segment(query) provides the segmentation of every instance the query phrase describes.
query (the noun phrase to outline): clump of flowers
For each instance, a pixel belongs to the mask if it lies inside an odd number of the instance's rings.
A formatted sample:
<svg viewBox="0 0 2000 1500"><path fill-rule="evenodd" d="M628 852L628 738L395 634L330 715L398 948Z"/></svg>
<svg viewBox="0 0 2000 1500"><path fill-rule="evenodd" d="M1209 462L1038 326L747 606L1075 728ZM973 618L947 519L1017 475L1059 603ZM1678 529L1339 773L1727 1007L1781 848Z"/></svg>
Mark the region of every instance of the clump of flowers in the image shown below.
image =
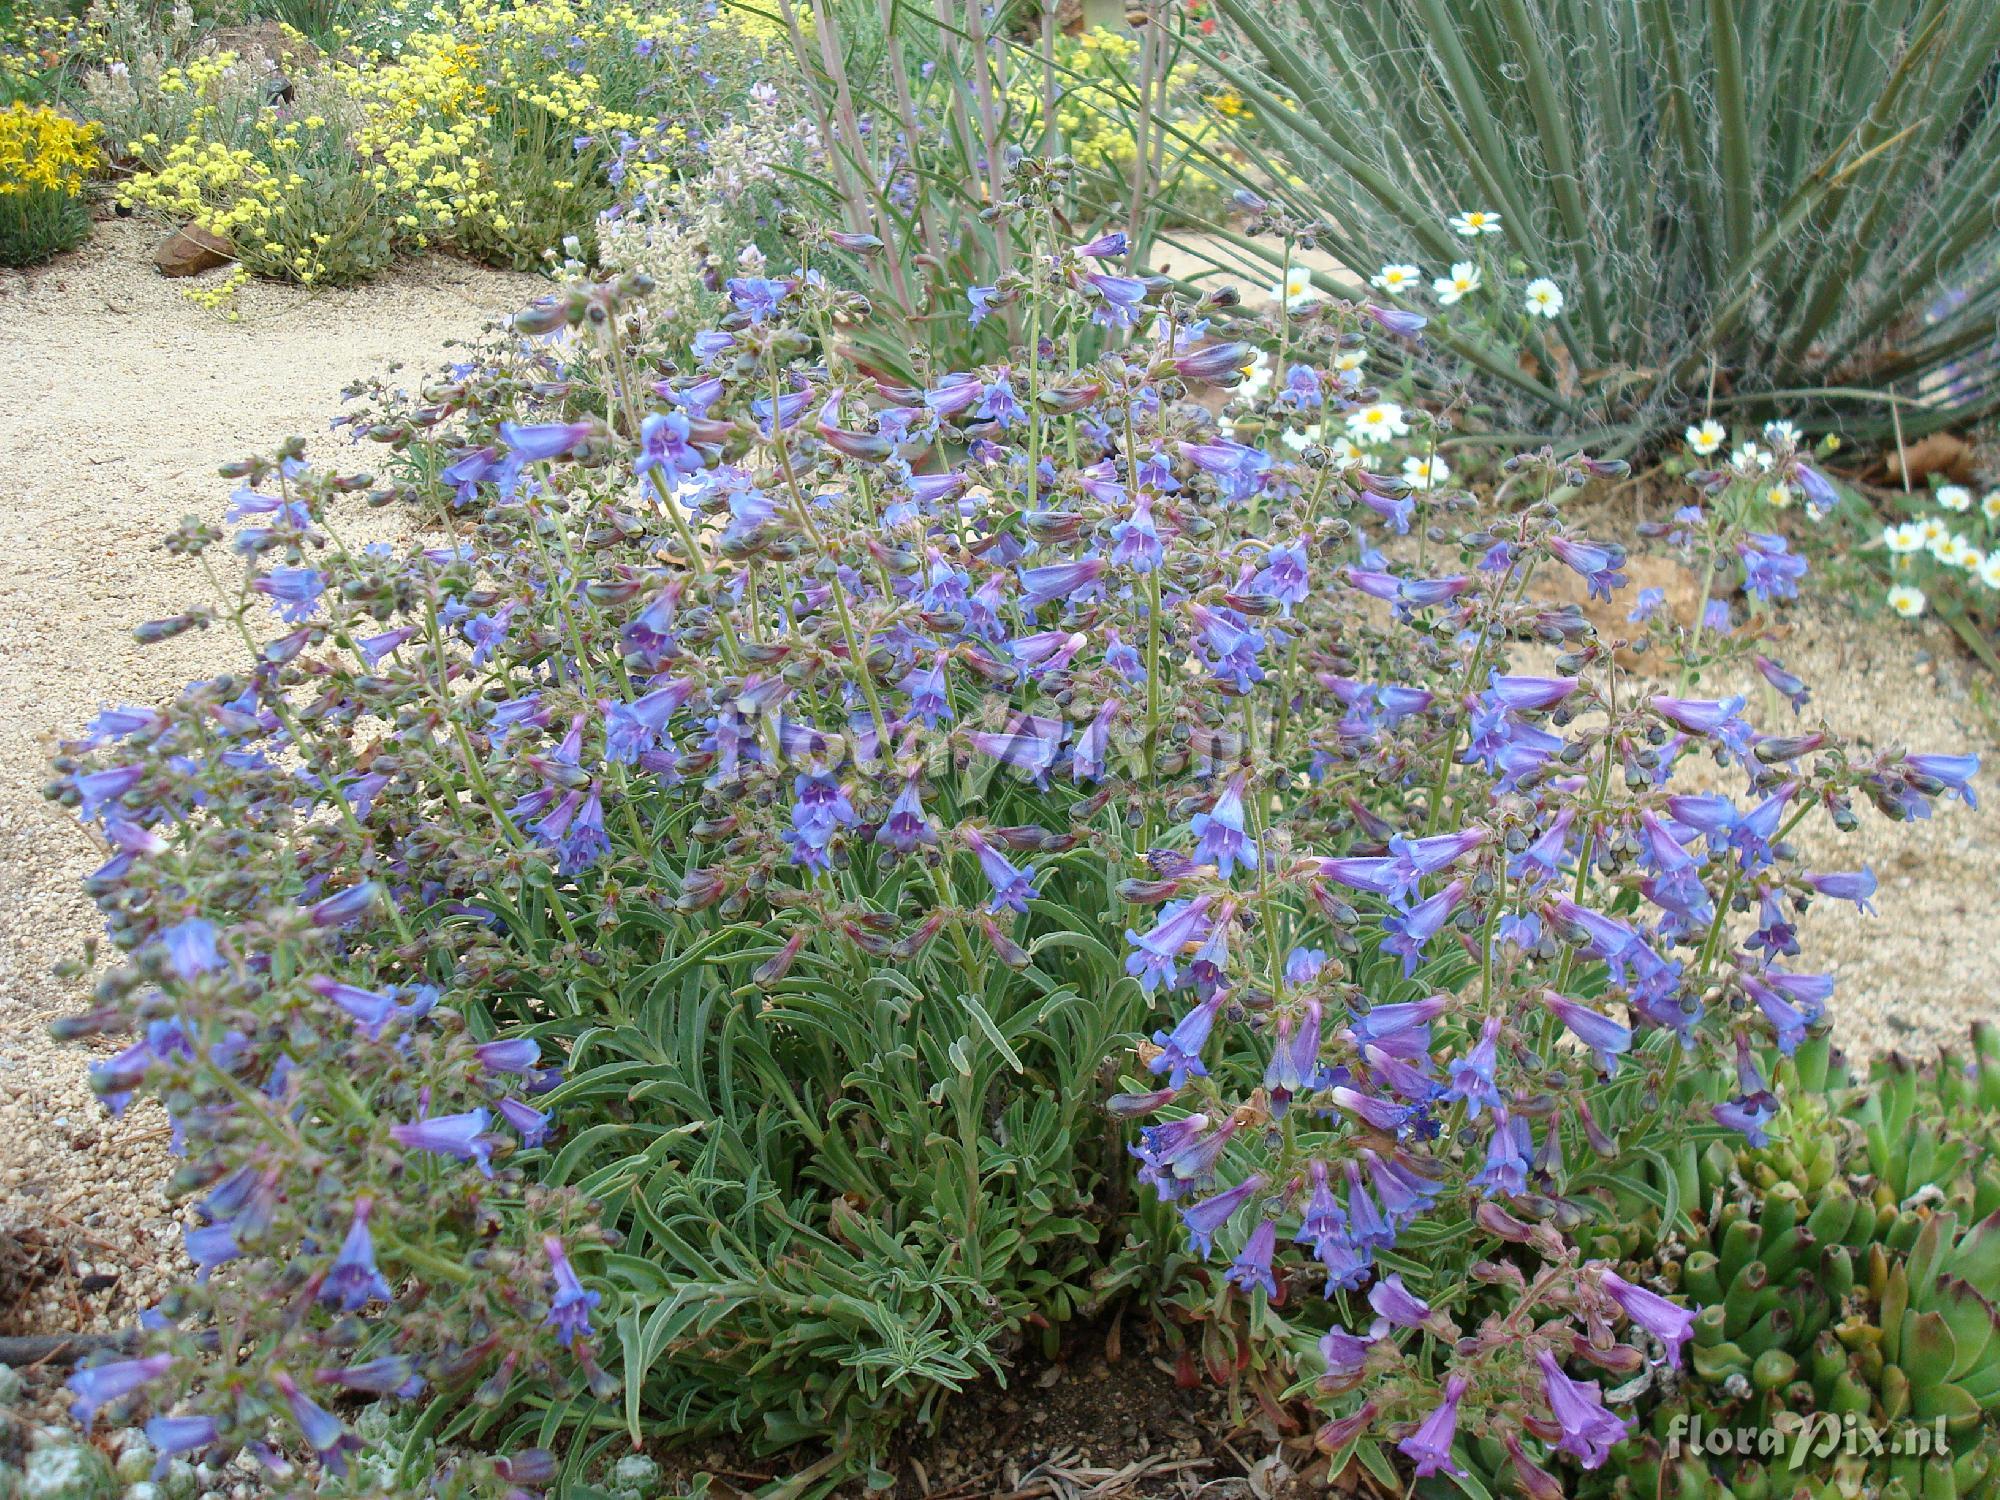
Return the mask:
<svg viewBox="0 0 2000 1500"><path fill-rule="evenodd" d="M396 458L393 483L310 466L300 445L240 463L226 530L191 522L170 540L215 580L214 602L140 628L145 639L216 626L241 635L245 665L159 706L110 708L63 752L50 790L103 837L107 862L90 878L117 960L71 1031L137 1030L95 1079L109 1103L156 1095L174 1120L196 1277L161 1306L145 1353L76 1374L82 1414L152 1402L161 1453L249 1447L276 1471L307 1449L337 1472L360 1441L328 1404L340 1391L429 1399L505 1453L481 1483L536 1485L562 1414L612 1400L632 1438L733 1428L768 1446L821 1438L814 1475L859 1470L902 1421L1166 1254L1107 1208L1130 1161L1101 1114L1106 1060L1133 1062L1112 1116L1144 1123L1130 1152L1196 1258L1215 1255L1256 1312L1312 1289L1273 1347L1323 1373L1330 1449L1391 1440L1420 1474L1454 1466L1456 1424L1477 1418L1536 1476L1556 1451L1595 1466L1627 1427L1592 1375L1677 1355L1691 1314L1574 1250L1593 1178L1700 1130L1758 1131L1771 1106L1755 1053L1821 1026L1831 982L1797 965L1787 911L1813 897L1865 900L1866 873L1803 871L1786 836L1807 815L1849 821L1857 798L1908 817L1969 786L1970 757L1850 752L1827 732L1763 736L1742 705L1635 687L1579 610L1536 602L1533 573L1567 568L1610 595L1623 559L1542 504L1487 517L1442 474L1420 487L1295 434L1388 405L1363 371L1406 361L1423 319L1370 302L1328 301L1260 323L1130 273L1122 234L1064 244L1023 178L1036 253L985 293L1030 331L1004 358L887 379L864 362L872 309L812 265L739 267L711 324L684 340L644 275L572 283L515 317L505 348L350 420ZM363 497L441 519L400 545L352 543L344 512ZM1661 1109L1677 1072L1724 1065L1732 1084L1703 1122ZM1744 775L1744 797L1675 790L1675 767L1703 753ZM1539 452L1517 466L1551 486L1616 465ZM1401 410L1380 424L1427 462L1438 421ZM1213 411L1263 348L1283 378ZM875 254L870 236L825 234L845 255Z"/></svg>
<svg viewBox="0 0 2000 1500"><path fill-rule="evenodd" d="M0 111L0 265L19 267L36 264L81 243L89 233L89 216L81 198L86 181L102 160L95 128L46 106L16 103Z"/></svg>
<svg viewBox="0 0 2000 1500"><path fill-rule="evenodd" d="M2000 628L2000 487L1983 493L1958 483L1940 482L1905 503L1906 518L1883 526L1879 543L1886 576L1885 602L1899 615L1912 619L1934 611L1987 643L1986 653L1991 654L1993 633Z"/></svg>

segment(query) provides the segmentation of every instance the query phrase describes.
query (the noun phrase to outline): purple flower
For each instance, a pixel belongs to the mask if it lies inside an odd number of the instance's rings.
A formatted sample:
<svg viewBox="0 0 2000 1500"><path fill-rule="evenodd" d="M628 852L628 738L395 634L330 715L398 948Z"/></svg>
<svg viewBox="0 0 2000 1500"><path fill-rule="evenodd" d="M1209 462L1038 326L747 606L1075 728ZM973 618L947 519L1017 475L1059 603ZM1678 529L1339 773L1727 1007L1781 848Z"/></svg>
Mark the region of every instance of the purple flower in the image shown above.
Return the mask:
<svg viewBox="0 0 2000 1500"><path fill-rule="evenodd" d="M306 916L311 925L321 928L344 926L368 913L383 895L382 887L372 881L365 881L318 902L306 909Z"/></svg>
<svg viewBox="0 0 2000 1500"><path fill-rule="evenodd" d="M363 1197L356 1200L347 1232L340 1251L321 1284L317 1299L338 1306L344 1312L355 1312L371 1300L394 1301L394 1292L379 1273L368 1225L373 1206L371 1199Z"/></svg>
<svg viewBox="0 0 2000 1500"><path fill-rule="evenodd" d="M992 313L994 300L998 290L996 286L975 286L968 287L966 293L969 307L967 326L975 328Z"/></svg>
<svg viewBox="0 0 2000 1500"><path fill-rule="evenodd" d="M427 1382L416 1371L414 1363L408 1356L390 1355L355 1366L321 1368L314 1371L314 1378L318 1383L335 1385L347 1390L381 1396L393 1395L408 1400L422 1393Z"/></svg>
<svg viewBox="0 0 2000 1500"><path fill-rule="evenodd" d="M499 428L499 439L519 462L539 462L563 456L571 452L596 432L595 424L587 421L570 423L536 424L525 425L504 421Z"/></svg>
<svg viewBox="0 0 2000 1500"><path fill-rule="evenodd" d="M499 1101L496 1108L501 1118L521 1135L523 1146L530 1148L540 1145L548 1136L551 1118L549 1113L538 1110L518 1099L507 1097Z"/></svg>
<svg viewBox="0 0 2000 1500"><path fill-rule="evenodd" d="M1407 1290L1399 1273L1392 1273L1377 1280L1368 1293L1368 1304L1387 1325L1404 1328L1420 1328L1431 1316L1431 1309L1427 1303Z"/></svg>
<svg viewBox="0 0 2000 1500"><path fill-rule="evenodd" d="M1142 278L1093 272L1086 275L1083 280L1096 295L1097 301L1091 313L1092 321L1109 328L1128 329L1137 325L1140 310L1148 293L1148 284Z"/></svg>
<svg viewBox="0 0 2000 1500"><path fill-rule="evenodd" d="M483 1136L490 1122L489 1112L483 1107L461 1113L431 1117L392 1125L388 1133L400 1145L409 1150L424 1150L475 1163L484 1176L491 1177L490 1146Z"/></svg>
<svg viewBox="0 0 2000 1500"><path fill-rule="evenodd" d="M1465 1377L1455 1374L1448 1377L1442 1402L1418 1426L1412 1433L1397 1444L1398 1449L1414 1463L1416 1477L1428 1478L1441 1471L1461 1476L1465 1471L1454 1462L1451 1453L1458 1417L1458 1403L1469 1386Z"/></svg>
<svg viewBox="0 0 2000 1500"><path fill-rule="evenodd" d="M583 1288L570 1263L561 1242L556 1236L546 1236L543 1244L551 1265L555 1291L544 1325L556 1329L558 1341L568 1348L577 1335L589 1336L593 1332L588 1315L602 1300L601 1293Z"/></svg>
<svg viewBox="0 0 2000 1500"><path fill-rule="evenodd" d="M1450 1085L1442 1096L1447 1101L1464 1101L1467 1105L1467 1120L1476 1120L1483 1108L1499 1110L1504 1102L1495 1082L1495 1070L1500 1022L1498 1017L1488 1017L1483 1023L1478 1042L1463 1056L1453 1060L1449 1067Z"/></svg>
<svg viewBox="0 0 2000 1500"><path fill-rule="evenodd" d="M1769 1137L1765 1127L1777 1114L1777 1101L1770 1093L1759 1091L1712 1106L1711 1115L1718 1123L1742 1133L1751 1147L1762 1147L1768 1143Z"/></svg>
<svg viewBox="0 0 2000 1500"><path fill-rule="evenodd" d="M670 492L682 476L702 468L701 456L687 441L690 430L690 419L680 411L650 413L641 423L639 453L633 464L635 474L641 475L660 469L662 482Z"/></svg>
<svg viewBox="0 0 2000 1500"><path fill-rule="evenodd" d="M1859 912L1871 915L1875 913L1871 900L1878 886L1871 870L1865 868L1861 871L1806 875L1806 882L1817 892L1836 900L1847 900L1855 903Z"/></svg>
<svg viewBox="0 0 2000 1500"><path fill-rule="evenodd" d="M1020 576L1023 591L1019 601L1023 610L1032 613L1042 605L1057 599L1063 599L1094 584L1104 574L1107 564L1103 558L1088 558L1080 560L1055 564L1024 570Z"/></svg>
<svg viewBox="0 0 2000 1500"><path fill-rule="evenodd" d="M1114 524L1111 529L1113 544L1110 556L1113 565L1141 574L1150 573L1160 566L1164 556L1164 550L1152 514L1152 496L1142 493L1135 502L1130 517Z"/></svg>
<svg viewBox="0 0 2000 1500"><path fill-rule="evenodd" d="M1040 894L1032 879L1032 872L1017 869L988 841L977 828L965 830L964 839L978 858L981 870L992 890L987 910L994 913L1006 909L1026 914L1029 900Z"/></svg>
<svg viewBox="0 0 2000 1500"><path fill-rule="evenodd" d="M1797 582L1807 571L1806 559L1789 554L1785 538L1772 534L1753 533L1738 541L1737 550L1744 567L1744 590L1754 597L1769 601L1797 597Z"/></svg>
<svg viewBox="0 0 2000 1500"><path fill-rule="evenodd" d="M1595 1469L1605 1461L1612 1448L1627 1435L1628 1423L1604 1409L1600 1388L1594 1383L1577 1382L1565 1375L1547 1350L1541 1350L1534 1356L1543 1376L1543 1394L1561 1431L1556 1448L1578 1459L1585 1469Z"/></svg>
<svg viewBox="0 0 2000 1500"><path fill-rule="evenodd" d="M1167 1073L1169 1086L1176 1090L1182 1087L1188 1075L1207 1076L1207 1070L1200 1055L1211 1033L1226 992L1219 990L1201 1001L1177 1024L1172 1032L1156 1031L1152 1038L1153 1045L1161 1049L1148 1063L1149 1071L1155 1074ZM1127 959L1127 970L1131 971L1136 956Z"/></svg>
<svg viewBox="0 0 2000 1500"><path fill-rule="evenodd" d="M1208 915L1211 897L1203 896L1188 902L1172 902L1163 908L1159 922L1144 935L1128 928L1126 938L1136 951L1128 955L1125 965L1126 973L1137 979L1147 993L1163 987L1170 990L1177 985L1182 954L1208 938L1210 926Z"/></svg>
<svg viewBox="0 0 2000 1500"><path fill-rule="evenodd" d="M1240 774L1230 780L1209 811L1195 814L1189 828L1198 840L1193 854L1196 860L1216 865L1221 878L1229 879L1236 867L1254 868L1258 856L1257 845L1245 831L1243 796L1245 777Z"/></svg>
<svg viewBox="0 0 2000 1500"><path fill-rule="evenodd" d="M1385 936L1382 945L1383 951L1399 955L1403 961L1403 974L1406 979L1413 976L1422 961L1425 946L1450 918L1463 898L1466 888L1465 881L1455 880L1441 891L1403 913L1391 913L1383 917L1382 925Z"/></svg>
<svg viewBox="0 0 2000 1500"><path fill-rule="evenodd" d="M1904 766L1927 782L1936 783L1939 791L1954 792L1968 807L1977 808L1977 802L1969 783L1980 767L1980 757L1975 754L1950 755L1934 754L1913 754L1905 757Z"/></svg>
<svg viewBox="0 0 2000 1500"><path fill-rule="evenodd" d="M308 620L315 612L325 588L325 575L313 567L275 567L252 582L253 590L271 599L281 618L288 623L298 624Z"/></svg>
<svg viewBox="0 0 2000 1500"><path fill-rule="evenodd" d="M1676 1369L1680 1367L1681 1347L1691 1338L1695 1312L1677 1305L1649 1290L1626 1281L1611 1269L1601 1272L1600 1284L1632 1321L1665 1346L1669 1366Z"/></svg>
<svg viewBox="0 0 2000 1500"><path fill-rule="evenodd" d="M152 1476L156 1481L168 1473L172 1460L180 1454L204 1450L218 1443L220 1436L219 1424L211 1416L153 1417L146 1422L144 1429L148 1441L157 1454Z"/></svg>
<svg viewBox="0 0 2000 1500"><path fill-rule="evenodd" d="M1404 338L1416 338L1429 321L1425 315L1403 309L1387 308L1373 304L1366 304L1363 311L1386 332L1394 336Z"/></svg>
<svg viewBox="0 0 2000 1500"><path fill-rule="evenodd" d="M1568 999L1552 991L1545 991L1542 996L1543 1003L1582 1044L1592 1052L1601 1070L1608 1076L1616 1076L1618 1057L1629 1050L1632 1038L1629 1028L1580 1003Z"/></svg>
<svg viewBox="0 0 2000 1500"><path fill-rule="evenodd" d="M272 1382L285 1397L294 1422L324 1467L335 1476L344 1476L347 1466L344 1454L364 1448L360 1440L344 1428L338 1419L307 1397L289 1376L280 1370L272 1376Z"/></svg>
<svg viewBox="0 0 2000 1500"><path fill-rule="evenodd" d="M1665 603L1665 593L1662 588L1654 587L1641 588L1636 597L1633 609L1626 616L1628 623L1648 623Z"/></svg>
<svg viewBox="0 0 2000 1500"><path fill-rule="evenodd" d="M1795 712L1801 710L1811 695L1802 681L1771 659L1761 654L1754 654L1752 660L1758 671L1768 683L1789 701Z"/></svg>
<svg viewBox="0 0 2000 1500"><path fill-rule="evenodd" d="M160 942L166 953L168 968L182 981L191 981L199 975L221 967L222 960L217 948L217 933L212 923L200 918L189 918L161 933Z"/></svg>
<svg viewBox="0 0 2000 1500"><path fill-rule="evenodd" d="M71 1416L90 1432L98 1410L138 1391L170 1370L175 1362L172 1354L162 1353L144 1357L79 1368L64 1383L77 1398L70 1408Z"/></svg>
<svg viewBox="0 0 2000 1500"><path fill-rule="evenodd" d="M474 1055L481 1067L491 1072L521 1074L533 1072L540 1056L539 1044L532 1038L523 1037L483 1043L474 1048Z"/></svg>
<svg viewBox="0 0 2000 1500"><path fill-rule="evenodd" d="M1247 1293L1260 1284L1269 1298L1277 1297L1277 1285L1271 1264L1275 1247L1277 1226L1274 1220L1267 1218L1260 1221L1226 1274L1225 1279Z"/></svg>
<svg viewBox="0 0 2000 1500"><path fill-rule="evenodd" d="M1181 1210L1181 1216L1188 1233L1191 1248L1196 1255L1205 1257L1212 1252L1213 1237L1246 1202L1262 1190L1265 1180L1261 1174L1254 1174L1235 1186Z"/></svg>
<svg viewBox="0 0 2000 1500"><path fill-rule="evenodd" d="M737 277L726 280L726 289L733 304L746 315L753 326L776 316L779 304L793 291L793 284L788 280L760 277Z"/></svg>
<svg viewBox="0 0 2000 1500"><path fill-rule="evenodd" d="M1589 596L1609 601L1612 591L1625 583L1625 576L1619 571L1625 560L1624 549L1557 536L1549 538L1550 551L1586 581Z"/></svg>

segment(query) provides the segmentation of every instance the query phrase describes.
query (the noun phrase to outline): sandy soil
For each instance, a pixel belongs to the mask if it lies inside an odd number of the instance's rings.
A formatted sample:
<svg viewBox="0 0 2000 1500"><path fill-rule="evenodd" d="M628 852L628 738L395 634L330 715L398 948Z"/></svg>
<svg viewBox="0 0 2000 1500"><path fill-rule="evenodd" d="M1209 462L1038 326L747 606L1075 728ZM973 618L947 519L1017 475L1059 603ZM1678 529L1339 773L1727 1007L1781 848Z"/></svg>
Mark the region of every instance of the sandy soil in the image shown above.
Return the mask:
<svg viewBox="0 0 2000 1500"><path fill-rule="evenodd" d="M213 476L217 463L295 432L324 435L344 382L401 359L417 373L446 356L446 344L527 296L530 280L436 260L357 292L312 294L261 285L246 290L234 325L192 306L148 264L155 229L108 221L87 250L35 273L1 278L0 469L12 481L0 503L0 746L0 1234L44 1236L63 1265L7 1331L123 1325L156 1295L180 1233L158 1190L168 1170L163 1119L148 1107L113 1122L97 1107L83 1079L84 1055L48 1041L47 1022L82 1005L77 986L50 978L51 965L76 953L95 919L76 882L100 857L69 820L40 797L47 748L106 703L149 701L191 677L237 665L228 640L199 636L141 650L128 626L200 599L198 571L158 551L156 539L187 513L216 518L228 487ZM1827 906L1806 923L1807 950L1839 970L1838 1035L1854 1052L1927 1051L1993 1011L2000 986L2000 792L1997 760L1984 779L1994 794L1977 813L1953 804L1928 823L1898 828L1870 815L1859 835L1812 846L1824 869L1872 864L1883 882L1875 921ZM1816 689L1807 713L1873 744L1990 752L1994 734L1975 697L1976 676L1942 634L1863 623L1834 603L1806 613L1782 657Z"/></svg>
<svg viewBox="0 0 2000 1500"><path fill-rule="evenodd" d="M114 1122L99 1108L83 1079L84 1055L46 1039L48 1021L83 1007L78 986L52 980L50 966L76 954L96 919L77 882L102 856L41 792L47 749L107 703L151 701L195 676L241 666L241 650L218 632L142 649L129 636L130 625L204 600L198 567L160 552L156 542L186 514L218 521L230 484L215 477L217 464L299 433L325 452L344 383L402 360L413 378L449 357L445 346L527 299L532 279L434 259L359 291L319 293L255 284L240 294L238 323L194 306L150 265L158 227L109 219L84 250L28 273L0 272L0 472L8 476L0 505L0 757L0 1239L25 1228L50 1233L73 1274L53 1277L22 1329L126 1321L159 1290L151 1270L180 1233L159 1195L168 1168L163 1117L143 1107ZM109 1288L84 1293L100 1274L118 1278Z"/></svg>

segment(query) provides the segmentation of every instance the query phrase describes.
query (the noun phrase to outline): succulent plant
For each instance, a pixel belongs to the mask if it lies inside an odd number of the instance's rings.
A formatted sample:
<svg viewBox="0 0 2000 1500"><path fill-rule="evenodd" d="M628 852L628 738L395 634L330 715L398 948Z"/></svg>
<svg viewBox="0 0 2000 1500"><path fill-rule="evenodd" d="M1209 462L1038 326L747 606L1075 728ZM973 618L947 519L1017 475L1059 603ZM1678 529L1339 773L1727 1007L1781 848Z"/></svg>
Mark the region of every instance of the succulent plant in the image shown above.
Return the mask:
<svg viewBox="0 0 2000 1500"><path fill-rule="evenodd" d="M1982 1024L1973 1031L1970 1061L1947 1052L1929 1069L1892 1056L1858 1082L1834 1061L1823 1039L1777 1065L1777 1095L1786 1101L1759 1147L1713 1141L1695 1159L1696 1233L1683 1241L1665 1235L1644 1267L1653 1281L1702 1306L1685 1369L1663 1385L1608 1494L1638 1496L1804 1497L1874 1495L1925 1500L2000 1496L2000 1146L2000 1033ZM1779 1451L1747 1451L1740 1435L1753 1433ZM1662 1221L1658 1212L1638 1216L1642 1230Z"/></svg>

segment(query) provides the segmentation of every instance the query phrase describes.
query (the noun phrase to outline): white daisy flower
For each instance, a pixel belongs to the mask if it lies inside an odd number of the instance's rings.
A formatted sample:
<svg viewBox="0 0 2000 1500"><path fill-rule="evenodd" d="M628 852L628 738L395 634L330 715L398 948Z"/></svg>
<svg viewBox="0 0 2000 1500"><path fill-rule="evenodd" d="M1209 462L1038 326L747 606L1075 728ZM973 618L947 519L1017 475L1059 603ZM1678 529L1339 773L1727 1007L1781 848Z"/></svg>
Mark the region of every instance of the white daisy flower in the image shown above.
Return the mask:
<svg viewBox="0 0 2000 1500"><path fill-rule="evenodd" d="M1306 448L1320 441L1323 431L1322 423L1314 423L1301 430L1287 430L1281 434L1281 441L1295 452L1304 452Z"/></svg>
<svg viewBox="0 0 2000 1500"><path fill-rule="evenodd" d="M1977 571L1978 576L1983 584L1992 589L2000 590L2000 548L1988 553Z"/></svg>
<svg viewBox="0 0 2000 1500"><path fill-rule="evenodd" d="M1242 380L1237 389L1246 398L1254 399L1270 386L1274 377L1273 363L1268 351L1258 350L1241 366Z"/></svg>
<svg viewBox="0 0 2000 1500"><path fill-rule="evenodd" d="M1921 590L1909 585L1897 585L1888 590L1886 601L1893 610L1904 618L1915 618L1923 613L1927 602L1926 597Z"/></svg>
<svg viewBox="0 0 2000 1500"><path fill-rule="evenodd" d="M1932 515L1912 523L1921 546L1935 557L1942 558L1942 550L1949 542L1951 535L1943 520Z"/></svg>
<svg viewBox="0 0 2000 1500"><path fill-rule="evenodd" d="M1918 528L1909 524L1884 527L1883 540L1888 551L1893 555L1908 556L1924 550L1925 540Z"/></svg>
<svg viewBox="0 0 2000 1500"><path fill-rule="evenodd" d="M1452 306L1481 285L1482 276L1479 268L1472 262L1453 263L1450 276L1433 279L1433 290L1442 306Z"/></svg>
<svg viewBox="0 0 2000 1500"><path fill-rule="evenodd" d="M1765 471L1771 468L1772 461L1771 456L1754 442L1747 442L1740 445L1733 451L1730 461L1732 467L1740 471Z"/></svg>
<svg viewBox="0 0 2000 1500"><path fill-rule="evenodd" d="M1462 237L1470 239L1498 233L1501 227L1501 219L1499 214L1486 211L1466 210L1454 216L1449 222L1452 229Z"/></svg>
<svg viewBox="0 0 2000 1500"><path fill-rule="evenodd" d="M1357 442L1364 444L1380 443L1409 433L1409 425L1399 404L1391 402L1379 402L1357 409L1346 416L1347 429Z"/></svg>
<svg viewBox="0 0 2000 1500"><path fill-rule="evenodd" d="M1766 501L1773 509L1786 509L1793 503L1794 497L1793 491L1787 484L1781 482L1771 485L1767 490L1765 496Z"/></svg>
<svg viewBox="0 0 2000 1500"><path fill-rule="evenodd" d="M1397 295L1417 288L1421 283L1421 273L1418 267L1408 264L1384 264L1370 280L1370 285L1392 295Z"/></svg>
<svg viewBox="0 0 2000 1500"><path fill-rule="evenodd" d="M1712 455L1728 440L1727 428L1711 417L1687 428L1684 435L1689 448L1696 456L1705 457Z"/></svg>
<svg viewBox="0 0 2000 1500"><path fill-rule="evenodd" d="M1338 350L1332 361L1332 370L1339 375L1358 374L1367 361L1369 350L1365 347Z"/></svg>
<svg viewBox="0 0 2000 1500"><path fill-rule="evenodd" d="M1989 522L2000 522L2000 490L1995 490L1984 496L1981 502L1981 512Z"/></svg>
<svg viewBox="0 0 2000 1500"><path fill-rule="evenodd" d="M1785 446L1796 448L1802 444L1802 435L1794 424L1785 420L1775 420L1764 424L1763 434L1767 442L1774 447Z"/></svg>
<svg viewBox="0 0 2000 1500"><path fill-rule="evenodd" d="M1294 266L1287 272L1284 282L1272 285L1267 291L1272 301L1284 301L1287 306L1295 310L1308 305L1317 300L1318 294L1312 285L1310 269L1300 266Z"/></svg>
<svg viewBox="0 0 2000 1500"><path fill-rule="evenodd" d="M1969 510L1973 498L1969 489L1963 486L1953 484L1941 486L1935 493L1935 499L1940 506L1947 510L1961 513Z"/></svg>
<svg viewBox="0 0 2000 1500"><path fill-rule="evenodd" d="M1421 458L1413 456L1404 458L1402 466L1402 477L1411 488L1418 491L1430 491L1449 481L1452 473L1442 457Z"/></svg>
<svg viewBox="0 0 2000 1500"><path fill-rule="evenodd" d="M1565 297L1560 288L1549 278L1537 278L1528 284L1524 292L1525 309L1528 314L1552 320L1560 315L1565 305Z"/></svg>
<svg viewBox="0 0 2000 1500"><path fill-rule="evenodd" d="M1983 554L1963 536L1953 535L1942 545L1937 554L1940 561L1946 565L1974 571L1983 560Z"/></svg>

